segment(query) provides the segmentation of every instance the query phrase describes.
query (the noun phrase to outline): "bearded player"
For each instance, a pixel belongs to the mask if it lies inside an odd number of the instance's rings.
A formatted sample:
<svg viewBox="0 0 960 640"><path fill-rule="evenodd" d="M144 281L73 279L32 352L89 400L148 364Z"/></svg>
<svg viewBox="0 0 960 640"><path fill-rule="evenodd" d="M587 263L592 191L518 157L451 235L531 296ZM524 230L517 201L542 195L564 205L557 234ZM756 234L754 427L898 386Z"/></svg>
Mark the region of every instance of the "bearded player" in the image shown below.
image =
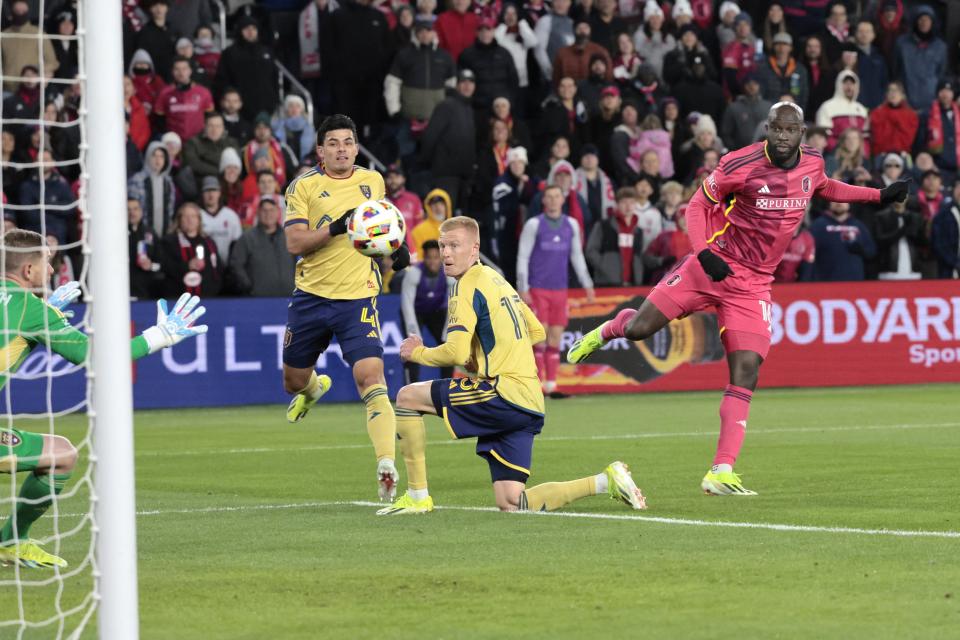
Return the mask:
<svg viewBox="0 0 960 640"><path fill-rule="evenodd" d="M717 310L721 338L726 352L730 375L720 406L720 436L713 465L702 480L701 489L709 495L757 495L743 486L733 467L743 442L752 395L757 386L760 366L767 355L771 338L771 283L776 269L813 197L835 202L857 202L887 204L907 198L908 181L898 181L882 189L853 186L826 177L822 155L815 148L800 144L806 129L802 110L792 103L780 102L769 109L766 140L727 154L691 200L685 213L693 251L659 282L637 310L627 309L588 333L570 348L567 361L578 364L616 337L639 342L653 335L673 319L713 305Z"/></svg>
<svg viewBox="0 0 960 640"><path fill-rule="evenodd" d="M302 258L296 263L295 290L290 301L283 350L283 380L286 391L294 395L287 410L288 422L299 422L332 384L328 376L318 376L314 368L320 354L327 349L332 338L337 337L342 357L351 367L357 390L366 407L367 431L375 449L380 499L393 499L396 485L394 412L388 397L384 375L383 350L375 298L381 289L381 276L376 262L356 251L346 236L348 219L356 207L367 200L385 198L384 180L379 173L354 165L359 150L356 127L349 117L339 114L327 117L317 131L317 154L322 164L292 181L286 192L287 209L284 230L288 252ZM393 270L401 270L409 264L410 255L404 243L393 255Z"/></svg>
<svg viewBox="0 0 960 640"><path fill-rule="evenodd" d="M3 274L0 280L0 390L6 384L7 376L15 372L34 348L42 345L75 365L85 363L88 351L88 337L70 325L67 314L60 311L81 295L79 282L70 282L57 289L45 300L34 293L43 291L53 272L43 236L33 231L15 229L4 234L0 251L3 261ZM28 536L31 526L46 512L73 472L78 456L77 450L68 439L58 435L33 433L11 427L0 428L0 473L31 472L22 483L16 508L0 530L0 564L16 564L30 568L67 566L66 560L47 552ZM193 325L205 312L197 297L184 293L168 315L166 301L158 301L157 324L131 340L132 359L137 359L207 331L206 325Z"/></svg>

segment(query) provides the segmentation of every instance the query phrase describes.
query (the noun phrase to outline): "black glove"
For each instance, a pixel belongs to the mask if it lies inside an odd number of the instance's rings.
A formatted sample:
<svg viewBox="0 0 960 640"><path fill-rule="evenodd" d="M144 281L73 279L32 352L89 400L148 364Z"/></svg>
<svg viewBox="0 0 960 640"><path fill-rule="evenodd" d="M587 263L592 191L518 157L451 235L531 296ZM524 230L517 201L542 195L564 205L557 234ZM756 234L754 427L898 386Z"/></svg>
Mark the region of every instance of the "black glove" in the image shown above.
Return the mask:
<svg viewBox="0 0 960 640"><path fill-rule="evenodd" d="M405 244L403 244L390 256L393 261L392 268L395 271L400 271L410 265L410 252Z"/></svg>
<svg viewBox="0 0 960 640"><path fill-rule="evenodd" d="M906 200L909 189L910 178L903 180L899 180L880 190L880 205L885 206L895 202L901 202Z"/></svg>
<svg viewBox="0 0 960 640"><path fill-rule="evenodd" d="M354 210L350 209L343 213L341 217L329 224L329 232L331 237L341 235L347 233L347 224L350 216L353 214Z"/></svg>
<svg viewBox="0 0 960 640"><path fill-rule="evenodd" d="M721 281L733 273L729 265L719 256L708 249L705 249L696 255L705 273L715 282Z"/></svg>

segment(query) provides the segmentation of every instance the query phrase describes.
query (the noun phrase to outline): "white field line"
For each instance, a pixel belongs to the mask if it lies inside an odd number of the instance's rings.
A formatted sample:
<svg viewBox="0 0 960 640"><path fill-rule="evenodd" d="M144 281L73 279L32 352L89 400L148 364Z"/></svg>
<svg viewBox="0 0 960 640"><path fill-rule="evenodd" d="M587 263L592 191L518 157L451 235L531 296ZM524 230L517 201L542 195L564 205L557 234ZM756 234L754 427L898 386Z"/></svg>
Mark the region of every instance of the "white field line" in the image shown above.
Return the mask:
<svg viewBox="0 0 960 640"><path fill-rule="evenodd" d="M880 536L960 539L960 531L875 529L785 524L717 521L625 514L614 514L557 511L553 512L530 512L510 515L526 517L549 517L646 522L667 525L753 529L784 532L823 533ZM338 507L357 507L382 508L384 503L360 501L324 501L281 504L262 504L175 509L140 510L136 515L145 517L166 515L239 512ZM435 507L439 510L500 513L496 507L476 507L448 505ZM61 514L61 517L79 517L87 514Z"/></svg>
<svg viewBox="0 0 960 640"><path fill-rule="evenodd" d="M300 451L318 451L364 449L371 447L369 443L356 444L324 445L214 449L171 451L140 451L135 454L139 457L195 456L202 455L246 454ZM913 423L882 425L854 425L835 427L820 427L814 426L748 430L749 436L759 434L841 432L955 428L960 426L960 422L947 422L943 423ZM658 438L717 437L717 430L707 431L673 432L650 432L626 434L563 436L539 436L535 442L626 440ZM430 446L457 444L462 441L448 439L428 442Z"/></svg>

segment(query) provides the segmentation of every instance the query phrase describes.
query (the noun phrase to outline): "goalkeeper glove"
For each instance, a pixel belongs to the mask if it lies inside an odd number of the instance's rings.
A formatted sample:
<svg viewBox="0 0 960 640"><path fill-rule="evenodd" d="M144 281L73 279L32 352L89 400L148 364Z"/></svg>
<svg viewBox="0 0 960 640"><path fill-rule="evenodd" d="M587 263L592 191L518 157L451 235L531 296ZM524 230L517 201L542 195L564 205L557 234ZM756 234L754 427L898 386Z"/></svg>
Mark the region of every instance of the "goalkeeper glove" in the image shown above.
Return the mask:
<svg viewBox="0 0 960 640"><path fill-rule="evenodd" d="M708 249L705 249L696 255L705 273L715 282L721 281L733 273L729 265L719 256Z"/></svg>
<svg viewBox="0 0 960 640"><path fill-rule="evenodd" d="M68 319L74 316L74 311L62 311L79 298L82 292L78 281L71 281L57 288L47 299L48 304L62 312L63 316Z"/></svg>
<svg viewBox="0 0 960 640"><path fill-rule="evenodd" d="M341 217L330 223L328 227L330 236L333 237L347 233L347 224L351 215L352 215L354 210L350 209L343 213Z"/></svg>
<svg viewBox="0 0 960 640"><path fill-rule="evenodd" d="M906 200L908 194L908 190L911 179L909 178L904 180L899 180L881 189L880 190L880 205L885 206L895 202L902 202Z"/></svg>
<svg viewBox="0 0 960 640"><path fill-rule="evenodd" d="M395 271L400 271L409 266L411 257L408 249L405 244L401 244L401 246L390 256L393 261L392 268Z"/></svg>
<svg viewBox="0 0 960 640"><path fill-rule="evenodd" d="M200 297L185 292L175 304L172 311L168 312L166 300L157 300L157 324L145 330L142 334L148 345L150 354L165 348L172 347L187 338L206 333L209 328L205 325L193 325L205 312L205 308L199 305Z"/></svg>

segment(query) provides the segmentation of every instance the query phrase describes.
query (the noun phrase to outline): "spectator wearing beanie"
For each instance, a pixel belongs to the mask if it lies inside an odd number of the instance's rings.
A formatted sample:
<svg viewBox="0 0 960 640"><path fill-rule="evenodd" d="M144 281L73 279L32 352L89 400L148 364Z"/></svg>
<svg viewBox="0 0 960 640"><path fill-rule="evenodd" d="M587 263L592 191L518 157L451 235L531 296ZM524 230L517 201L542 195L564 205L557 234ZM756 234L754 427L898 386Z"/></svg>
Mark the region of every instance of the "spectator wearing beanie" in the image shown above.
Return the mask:
<svg viewBox="0 0 960 640"><path fill-rule="evenodd" d="M494 98L501 95L507 96L514 101L519 94L519 82L516 69L511 54L496 42L494 35L494 23L489 20L482 20L478 28L476 41L461 52L459 60L459 68L474 71L476 87L472 97L473 106L478 115L486 116L489 112ZM478 123L486 118L476 117Z"/></svg>
<svg viewBox="0 0 960 640"><path fill-rule="evenodd" d="M691 74L673 88L672 94L679 102L683 116L695 111L708 114L716 120L720 119L726 106L723 90L719 85L708 77L706 62L704 56L696 55L690 61Z"/></svg>
<svg viewBox="0 0 960 640"><path fill-rule="evenodd" d="M501 267L508 282L516 283L516 263L518 240L532 199L537 191L537 181L531 178L528 172L528 155L525 147L513 147L507 153L507 171L496 180L492 191L494 224L496 232L496 240L493 251L496 261Z"/></svg>
<svg viewBox="0 0 960 640"><path fill-rule="evenodd" d="M742 93L742 83L746 75L756 70L755 56L756 52L756 39L752 31L752 20L748 13L741 13L735 19L735 39L724 47L722 51L722 60L724 87L726 94L732 98Z"/></svg>
<svg viewBox="0 0 960 640"><path fill-rule="evenodd" d="M259 42L259 28L256 19L249 15L242 15L237 22L234 43L225 49L221 55L215 81L218 95L223 95L227 87L236 88L242 98L242 114L245 119L251 120L260 112L273 113L279 101L277 93L274 89L277 85L277 74L272 50ZM376 50L374 45L376 41L371 40L364 43L370 57L375 57L371 52ZM338 68L337 61L331 61L331 68ZM355 38L362 38L365 34L350 34Z"/></svg>
<svg viewBox="0 0 960 640"><path fill-rule="evenodd" d="M590 218L595 221L607 218L613 211L615 207L614 189L613 184L609 177L599 166L599 150L592 144L583 145L580 161L580 166L576 169L575 186L580 196L586 203L590 211Z"/></svg>
<svg viewBox="0 0 960 640"><path fill-rule="evenodd" d="M904 32L906 28L906 22L904 18L904 9L902 0L881 0L877 5L877 43L889 70L894 71L894 57L896 41Z"/></svg>
<svg viewBox="0 0 960 640"><path fill-rule="evenodd" d="M700 57L706 68L706 76L714 81L718 78L716 67L707 49L699 39L699 31L695 25L687 24L680 28L676 47L665 56L663 70L663 78L669 87L673 87L692 75L692 62L695 57Z"/></svg>
<svg viewBox="0 0 960 640"><path fill-rule="evenodd" d="M616 0L597 0L594 9L588 17L591 29L591 37L592 41L604 47L611 56L617 51L615 42L617 35L628 31L627 25L621 17L616 14L617 4ZM673 12L676 13L676 6Z"/></svg>
<svg viewBox="0 0 960 640"><path fill-rule="evenodd" d="M655 0L647 0L643 14L645 23L634 33L634 41L637 52L643 59L645 63L652 67L657 77L662 77L664 58L677 45L673 36L663 30L664 22L664 13Z"/></svg>
<svg viewBox="0 0 960 640"><path fill-rule="evenodd" d="M873 142L872 148L875 156L891 153L909 153L916 137L919 123L919 117L906 101L903 85L899 82L891 82L886 89L886 101L870 113L870 126Z"/></svg>
<svg viewBox="0 0 960 640"><path fill-rule="evenodd" d="M536 23L534 30L537 41L534 51L542 78L553 78L553 62L560 49L573 44L575 40L573 20L568 15L572 0L554 0L550 12L539 19Z"/></svg>
<svg viewBox="0 0 960 640"><path fill-rule="evenodd" d="M946 43L936 35L934 24L935 13L929 5L922 4L917 7L911 32L903 35L897 39L895 48L893 78L903 78L910 106L919 111L927 109L936 97L936 88L938 80L943 77L946 71L947 55Z"/></svg>
<svg viewBox="0 0 960 640"><path fill-rule="evenodd" d="M414 40L397 52L384 82L384 96L388 115L393 117L398 115L406 119L429 120L434 108L445 98L445 88L456 77L456 65L448 52L438 47L436 35L432 22L420 20L414 24Z"/></svg>
<svg viewBox="0 0 960 640"><path fill-rule="evenodd" d="M588 77L579 81L577 85L577 96L582 99L587 108L590 120L597 117L600 110L601 91L608 86L608 64L601 55L595 54L591 57Z"/></svg>
<svg viewBox="0 0 960 640"><path fill-rule="evenodd" d="M135 47L149 53L157 71L167 83L172 81L172 67L175 55L175 46L176 36L170 28L167 22L169 7L169 0L149 0L146 5L151 18L135 35Z"/></svg>
<svg viewBox="0 0 960 640"><path fill-rule="evenodd" d="M727 0L721 3L718 13L720 20L716 27L716 38L719 50L722 51L729 44L737 39L735 31L735 24L738 17L742 13L738 4L730 0Z"/></svg>
<svg viewBox="0 0 960 640"><path fill-rule="evenodd" d="M712 150L722 154L724 150L723 142L717 137L717 131L715 123L709 115L700 115L692 129L693 138L680 146L681 153L676 174L684 183L688 183L696 177L698 171L703 165L706 152Z"/></svg>
<svg viewBox="0 0 960 640"><path fill-rule="evenodd" d="M290 148L297 160L301 162L315 151L315 144L316 132L312 122L309 122L306 116L306 106L303 98L295 94L290 94L285 97L283 115L274 119L272 125L274 136L281 145L286 145Z"/></svg>
<svg viewBox="0 0 960 640"><path fill-rule="evenodd" d="M138 49L134 54L128 69L128 74L132 79L135 90L135 94L143 106L148 116L152 114L157 98L167 85L161 76L156 73L154 64L150 55L146 50Z"/></svg>
<svg viewBox="0 0 960 640"><path fill-rule="evenodd" d="M793 40L789 33L781 32L775 35L772 40L772 55L767 56L760 64L755 76L759 83L763 99L772 103L779 102L782 96L791 95L798 106L802 109L806 109L809 91L809 80L806 68L793 57Z"/></svg>
<svg viewBox="0 0 960 640"><path fill-rule="evenodd" d="M754 133L761 124L767 122L771 102L761 95L761 85L756 74L746 76L743 83L744 93L737 97L724 111L721 123L721 133L723 138L731 148L738 149L753 143L756 139Z"/></svg>
<svg viewBox="0 0 960 640"><path fill-rule="evenodd" d="M436 20L435 25L440 48L448 52L454 61L457 62L462 51L474 43L480 22L480 16L470 10L470 0L451 0L449 9L440 13Z"/></svg>
<svg viewBox="0 0 960 640"><path fill-rule="evenodd" d="M925 148L933 157L938 169L942 172L955 175L957 171L957 162L960 157L960 108L955 101L955 82L951 79L945 79L938 82L936 99L930 107L927 119L926 141Z"/></svg>
<svg viewBox="0 0 960 640"><path fill-rule="evenodd" d="M228 262L232 244L242 235L242 226L237 212L223 204L219 180L213 176L206 176L201 183L202 224L203 232L213 240L217 247L217 251L222 261Z"/></svg>
<svg viewBox="0 0 960 640"><path fill-rule="evenodd" d="M235 211L239 211L244 204L243 183L241 178L242 172L242 162L239 154L235 149L228 147L222 152L219 164L219 173L222 194L225 204Z"/></svg>

